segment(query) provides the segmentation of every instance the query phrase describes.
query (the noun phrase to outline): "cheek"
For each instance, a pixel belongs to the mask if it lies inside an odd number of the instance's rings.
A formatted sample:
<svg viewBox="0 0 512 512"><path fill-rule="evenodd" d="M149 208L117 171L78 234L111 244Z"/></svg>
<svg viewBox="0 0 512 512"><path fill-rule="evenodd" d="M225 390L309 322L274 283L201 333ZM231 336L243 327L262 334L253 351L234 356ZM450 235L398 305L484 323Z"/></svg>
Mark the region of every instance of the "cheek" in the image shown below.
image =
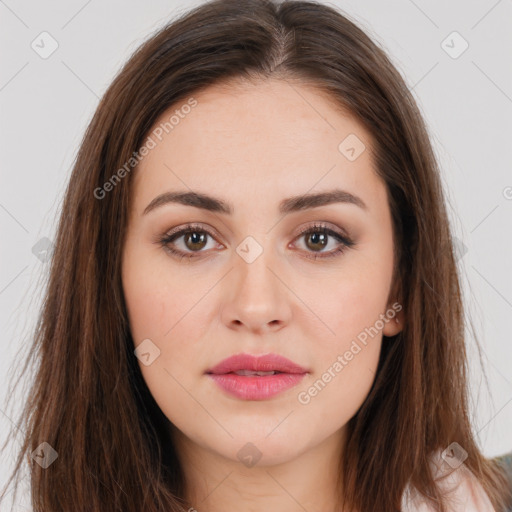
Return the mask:
<svg viewBox="0 0 512 512"><path fill-rule="evenodd" d="M137 268L132 268L127 273L123 285L133 339L136 345L144 338L159 338L172 327L171 320L167 315L168 309L173 309L177 302L174 294L169 293L163 281L154 278L153 273L146 273Z"/></svg>
<svg viewBox="0 0 512 512"><path fill-rule="evenodd" d="M322 277L318 277L314 280L296 280L294 291L308 307L303 309L305 315L311 315L311 321L303 321L303 327L309 330L309 338L318 340L329 351L336 349L342 350L350 341L376 324L382 314L386 312L391 277L390 270L382 262L374 264L366 260L357 261L355 257L352 262L341 269L336 276L332 275Z"/></svg>
<svg viewBox="0 0 512 512"><path fill-rule="evenodd" d="M299 292L315 314L311 321L302 321L302 329L308 330L307 338L315 341L314 347L315 359L315 373L301 389L305 392L304 399L299 401L325 421L329 421L327 410L331 410L331 421L348 421L364 401L372 385L378 366L382 340L382 329L385 324L382 318L386 311L391 275L392 259L382 258L382 251L379 256L353 258L339 273L334 286L331 281L316 280L319 286L303 286ZM334 407L337 413L330 406L325 409L328 404Z"/></svg>
<svg viewBox="0 0 512 512"><path fill-rule="evenodd" d="M134 249L125 260L123 267L123 289L128 312L130 328L135 348L148 339L152 341L151 349L157 356L146 366L141 358L138 363L144 380L154 399L167 417L178 425L188 416L179 411L188 411L191 407L191 398L182 388L189 380L191 363L197 359L197 347L192 343L187 343L183 341L199 339L201 327L201 308L200 297L206 293L201 286L190 288L182 275L164 276L169 267L165 265L157 265L149 257Z"/></svg>
<svg viewBox="0 0 512 512"><path fill-rule="evenodd" d="M328 363L306 384L298 391L297 402L297 412L313 432L333 432L348 423L361 407L368 395L374 381L380 349L380 339L375 338L370 347L362 349L359 353L354 355L352 360L341 363L337 358L339 354L333 354Z"/></svg>
<svg viewBox="0 0 512 512"><path fill-rule="evenodd" d="M214 284L207 279L194 279L185 272L178 272L174 269L170 275L170 267L165 258L153 258L134 247L133 251L127 252L123 267L123 289L129 317L130 330L136 348L144 340L149 339L154 343L160 352L158 357L151 366L140 365L145 376L152 372L155 367L171 370L173 373L180 374L194 361L194 351L197 352L197 346L192 341L201 339L208 322L208 315L205 309L209 305L207 298L208 290Z"/></svg>
<svg viewBox="0 0 512 512"><path fill-rule="evenodd" d="M347 423L357 412L365 400L373 384L377 370L382 342L382 327L381 314L386 312L387 282L381 274L380 279L372 273L367 273L363 276L357 275L342 279L338 287L328 292L310 294L309 298L315 301L315 312L322 321L305 322L302 327L310 330L308 337L315 340L314 350L315 356L315 371L298 391L297 401L315 428L333 430Z"/></svg>
<svg viewBox="0 0 512 512"><path fill-rule="evenodd" d="M186 283L181 281L180 274L170 276L165 254L159 254L157 248L143 246L146 242L133 239L127 242L123 263L122 273L123 289L129 317L131 331L135 344L146 338L163 339L176 322L178 317L183 316L188 290Z"/></svg>

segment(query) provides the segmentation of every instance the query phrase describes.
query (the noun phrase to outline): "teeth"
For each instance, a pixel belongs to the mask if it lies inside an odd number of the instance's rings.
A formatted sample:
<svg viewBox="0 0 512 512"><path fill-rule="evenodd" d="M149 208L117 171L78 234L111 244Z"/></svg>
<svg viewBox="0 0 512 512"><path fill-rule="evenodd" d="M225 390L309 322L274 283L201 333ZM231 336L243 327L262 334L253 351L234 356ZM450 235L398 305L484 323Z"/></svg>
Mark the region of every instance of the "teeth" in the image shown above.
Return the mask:
<svg viewBox="0 0 512 512"><path fill-rule="evenodd" d="M254 376L252 375L263 376L272 375L279 372L274 371L270 371L266 372L260 371L241 370L234 372L234 373L241 376Z"/></svg>

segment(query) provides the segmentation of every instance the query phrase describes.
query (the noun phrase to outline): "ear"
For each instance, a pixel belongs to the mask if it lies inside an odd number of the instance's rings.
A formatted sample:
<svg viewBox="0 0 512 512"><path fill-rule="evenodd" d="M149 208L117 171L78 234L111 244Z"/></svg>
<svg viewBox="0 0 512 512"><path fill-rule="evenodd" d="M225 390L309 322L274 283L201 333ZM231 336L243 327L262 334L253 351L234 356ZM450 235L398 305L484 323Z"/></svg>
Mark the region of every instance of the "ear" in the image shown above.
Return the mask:
<svg viewBox="0 0 512 512"><path fill-rule="evenodd" d="M403 330L406 319L402 298L402 283L400 277L394 281L393 286L388 299L388 304L386 312L386 316L390 319L385 324L383 331L383 335L389 337L394 336Z"/></svg>
<svg viewBox="0 0 512 512"><path fill-rule="evenodd" d="M396 313L392 319L390 314L388 316L389 320L385 324L382 332L384 336L388 337L392 337L401 332L404 327L405 323L405 314L402 306L399 312L397 306L400 302L396 301L389 305L387 311ZM391 307L394 305L396 307Z"/></svg>

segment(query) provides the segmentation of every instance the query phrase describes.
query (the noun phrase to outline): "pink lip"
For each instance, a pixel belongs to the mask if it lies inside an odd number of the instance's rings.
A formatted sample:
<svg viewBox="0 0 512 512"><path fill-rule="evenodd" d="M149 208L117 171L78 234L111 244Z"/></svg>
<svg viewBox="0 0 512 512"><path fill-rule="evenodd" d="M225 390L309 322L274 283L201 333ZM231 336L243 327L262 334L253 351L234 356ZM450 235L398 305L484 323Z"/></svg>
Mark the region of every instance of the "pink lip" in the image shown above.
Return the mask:
<svg viewBox="0 0 512 512"><path fill-rule="evenodd" d="M214 367L206 372L224 391L238 398L246 400L264 400L295 386L304 378L308 371L290 360L276 354L269 354L257 357L247 354L238 354L222 361ZM275 371L282 373L265 376L242 376L232 373L240 370L262 371L260 372Z"/></svg>

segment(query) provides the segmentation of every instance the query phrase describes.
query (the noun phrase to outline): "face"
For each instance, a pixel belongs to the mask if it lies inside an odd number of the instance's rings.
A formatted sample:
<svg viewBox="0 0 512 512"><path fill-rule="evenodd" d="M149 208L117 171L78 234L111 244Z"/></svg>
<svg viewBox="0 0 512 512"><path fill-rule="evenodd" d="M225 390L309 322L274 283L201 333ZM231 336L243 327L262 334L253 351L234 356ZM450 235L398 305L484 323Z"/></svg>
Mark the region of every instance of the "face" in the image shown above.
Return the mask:
<svg viewBox="0 0 512 512"><path fill-rule="evenodd" d="M237 462L246 453L260 457L259 465L283 463L334 438L342 438L346 424L362 405L374 381L383 335L393 336L402 328L403 318L393 296L393 232L385 185L372 168L369 135L355 119L341 113L325 95L304 85L291 85L283 81L269 81L232 88L215 86L193 96L193 109L176 105L155 123L155 130L177 110L172 129L153 131L151 147L134 174L132 207L123 255L122 280L132 334L142 374L152 395L184 443ZM208 372L225 359L238 354L283 356L302 369L292 376L287 369L277 376L212 376ZM170 200L168 193L193 193L220 201L192 199L186 204ZM314 200L290 198L321 194ZM345 193L325 200L334 189ZM278 366L271 358L267 370Z"/></svg>

